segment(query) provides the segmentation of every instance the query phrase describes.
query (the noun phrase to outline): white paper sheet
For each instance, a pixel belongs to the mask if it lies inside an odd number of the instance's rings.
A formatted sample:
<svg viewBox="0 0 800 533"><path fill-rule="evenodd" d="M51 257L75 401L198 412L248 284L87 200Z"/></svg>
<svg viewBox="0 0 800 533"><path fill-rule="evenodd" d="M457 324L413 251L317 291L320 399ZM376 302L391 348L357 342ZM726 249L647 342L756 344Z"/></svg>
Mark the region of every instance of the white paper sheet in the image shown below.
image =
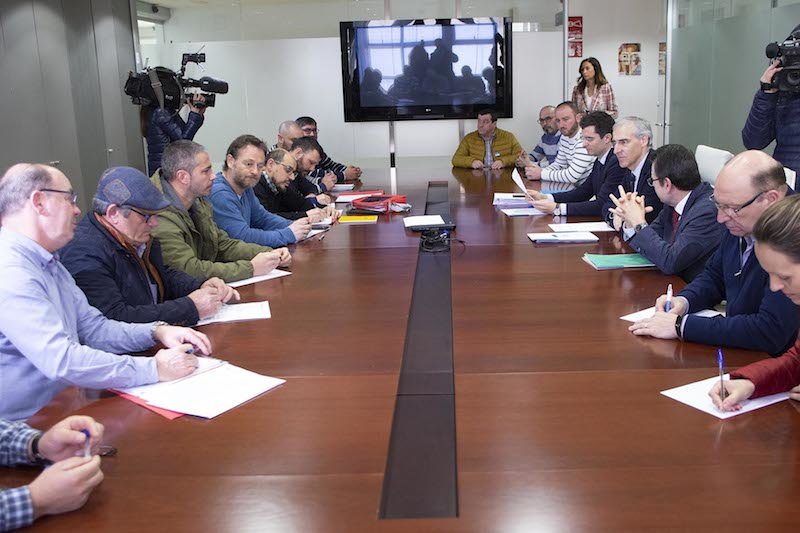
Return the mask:
<svg viewBox="0 0 800 533"><path fill-rule="evenodd" d="M256 276L242 280L228 283L228 285L235 288L263 281L274 279L285 276L291 275L292 273L288 271L277 269L275 269L270 272L264 275Z"/></svg>
<svg viewBox="0 0 800 533"><path fill-rule="evenodd" d="M158 407L205 418L213 418L285 382L285 380L261 375L233 365L225 363L203 372L183 379L171 382L162 382L150 385L119 390L143 398L148 404Z"/></svg>
<svg viewBox="0 0 800 533"><path fill-rule="evenodd" d="M198 326L219 322L228 322L271 318L271 314L268 301L262 301L260 302L255 302L235 304L232 305L224 304L214 316L198 321Z"/></svg>
<svg viewBox="0 0 800 533"><path fill-rule="evenodd" d="M582 223L573 223L553 224L549 224L550 229L555 232L569 232L573 231L596 232L605 232L614 231L614 229L604 222L584 222Z"/></svg>
<svg viewBox="0 0 800 533"><path fill-rule="evenodd" d="M640 320L652 317L655 313L655 306L623 316L620 319L631 322L636 322ZM706 317L710 318L717 316L725 316L725 313L712 309L706 309L691 314L695 316Z"/></svg>
<svg viewBox="0 0 800 533"><path fill-rule="evenodd" d="M327 231L329 230L325 229L312 229L303 240L307 240Z"/></svg>
<svg viewBox="0 0 800 533"><path fill-rule="evenodd" d="M403 218L404 225L406 228L422 226L437 225L443 225L444 221L440 215L423 215L419 216L411 216Z"/></svg>
<svg viewBox="0 0 800 533"><path fill-rule="evenodd" d="M512 179L517 186L521 192L527 195L527 189L516 167L512 172Z"/></svg>
<svg viewBox="0 0 800 533"><path fill-rule="evenodd" d="M575 232L557 233L527 233L528 237L531 241L541 243L591 243L596 242L600 239L592 233L588 232Z"/></svg>
<svg viewBox="0 0 800 533"><path fill-rule="evenodd" d="M722 419L725 419L758 409L788 399L789 393L785 392L751 400L742 401L742 409L738 411L724 412L717 409L713 404L708 394L711 389L719 380L719 375L707 379L670 389L660 392L665 396ZM729 380L729 375L725 374L725 379Z"/></svg>
<svg viewBox="0 0 800 533"><path fill-rule="evenodd" d="M523 216L542 215L547 214L535 208L531 207L525 208L513 208L501 209L501 212L510 217Z"/></svg>
<svg viewBox="0 0 800 533"><path fill-rule="evenodd" d="M365 194L352 194L340 195L335 199L335 203L349 203L354 200L374 195L376 193L367 193Z"/></svg>
<svg viewBox="0 0 800 533"><path fill-rule="evenodd" d="M354 188L354 184L335 184L332 189L332 192L337 192L350 191Z"/></svg>

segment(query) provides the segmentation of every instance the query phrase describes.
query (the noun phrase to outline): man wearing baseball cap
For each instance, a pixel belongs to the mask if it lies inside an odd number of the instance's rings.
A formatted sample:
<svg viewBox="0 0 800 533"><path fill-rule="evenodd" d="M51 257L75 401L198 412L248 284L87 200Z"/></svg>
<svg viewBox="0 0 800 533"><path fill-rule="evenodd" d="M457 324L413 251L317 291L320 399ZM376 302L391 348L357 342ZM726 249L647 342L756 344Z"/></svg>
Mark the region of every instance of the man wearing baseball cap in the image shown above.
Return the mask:
<svg viewBox="0 0 800 533"><path fill-rule="evenodd" d="M162 321L172 324L189 325L216 313L224 302L238 298L238 293L218 278L210 278L204 282L164 264L159 242L151 236L152 229L158 225L158 214L171 204L140 170L129 167L112 167L102 174L90 211L77 226L74 239L60 251L61 260L86 295L89 303L111 319L136 323Z"/></svg>

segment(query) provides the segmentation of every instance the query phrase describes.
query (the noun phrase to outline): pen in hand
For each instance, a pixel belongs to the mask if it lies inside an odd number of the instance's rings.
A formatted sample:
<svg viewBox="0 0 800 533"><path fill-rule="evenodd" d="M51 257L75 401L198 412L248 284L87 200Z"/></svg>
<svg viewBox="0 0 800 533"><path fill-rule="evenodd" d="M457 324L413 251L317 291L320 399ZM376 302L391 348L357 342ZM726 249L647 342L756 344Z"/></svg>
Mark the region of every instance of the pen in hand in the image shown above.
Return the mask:
<svg viewBox="0 0 800 533"><path fill-rule="evenodd" d="M668 284L667 292L666 295L665 308L665 312L669 312L671 308L671 302L673 294L673 291L672 284Z"/></svg>
<svg viewBox="0 0 800 533"><path fill-rule="evenodd" d="M721 347L718 347L717 354L719 372L720 382L720 397L721 401L724 401L727 395L724 383L724 361L722 349Z"/></svg>

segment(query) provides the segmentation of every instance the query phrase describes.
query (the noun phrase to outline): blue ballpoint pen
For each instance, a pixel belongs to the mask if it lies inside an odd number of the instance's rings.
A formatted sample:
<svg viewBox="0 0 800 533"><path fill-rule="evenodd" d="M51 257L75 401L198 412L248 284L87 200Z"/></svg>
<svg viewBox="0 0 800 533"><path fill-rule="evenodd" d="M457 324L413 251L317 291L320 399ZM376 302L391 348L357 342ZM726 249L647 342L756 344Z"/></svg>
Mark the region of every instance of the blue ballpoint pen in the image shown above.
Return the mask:
<svg viewBox="0 0 800 533"><path fill-rule="evenodd" d="M91 457L91 453L90 440L91 439L89 431L85 429L80 430L86 437L86 441L84 446L83 455L85 457Z"/></svg>
<svg viewBox="0 0 800 533"><path fill-rule="evenodd" d="M724 361L722 349L721 347L718 347L717 355L719 372L720 382L720 398L724 401L727 394L725 389L723 375L724 377Z"/></svg>
<svg viewBox="0 0 800 533"><path fill-rule="evenodd" d="M672 285L668 284L667 292L666 294L665 311L668 312L670 311L671 307L673 292Z"/></svg>

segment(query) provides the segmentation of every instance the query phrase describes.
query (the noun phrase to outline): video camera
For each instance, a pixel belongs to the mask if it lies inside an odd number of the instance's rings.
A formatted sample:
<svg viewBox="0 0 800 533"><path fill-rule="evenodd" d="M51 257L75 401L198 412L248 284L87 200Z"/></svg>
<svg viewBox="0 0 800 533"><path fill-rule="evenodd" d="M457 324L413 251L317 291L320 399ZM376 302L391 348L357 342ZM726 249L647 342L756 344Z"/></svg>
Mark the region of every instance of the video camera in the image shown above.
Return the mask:
<svg viewBox="0 0 800 533"><path fill-rule="evenodd" d="M187 98L185 89L192 88L201 88L200 94L206 101L194 103L198 107L215 107L216 94L227 94L229 87L226 81L207 76L198 79L194 79L185 77L185 70L188 63L200 64L206 61L206 53L183 53L181 67L178 73L165 67L146 68L144 71L136 73L130 72L124 87L125 94L131 97L133 104L147 106L154 105L174 111L179 110Z"/></svg>
<svg viewBox="0 0 800 533"><path fill-rule="evenodd" d="M776 42L768 44L765 51L767 57L771 59L780 58L782 70L775 75L771 84L780 91L793 92L800 92L800 25L793 30L793 31L781 45Z"/></svg>

